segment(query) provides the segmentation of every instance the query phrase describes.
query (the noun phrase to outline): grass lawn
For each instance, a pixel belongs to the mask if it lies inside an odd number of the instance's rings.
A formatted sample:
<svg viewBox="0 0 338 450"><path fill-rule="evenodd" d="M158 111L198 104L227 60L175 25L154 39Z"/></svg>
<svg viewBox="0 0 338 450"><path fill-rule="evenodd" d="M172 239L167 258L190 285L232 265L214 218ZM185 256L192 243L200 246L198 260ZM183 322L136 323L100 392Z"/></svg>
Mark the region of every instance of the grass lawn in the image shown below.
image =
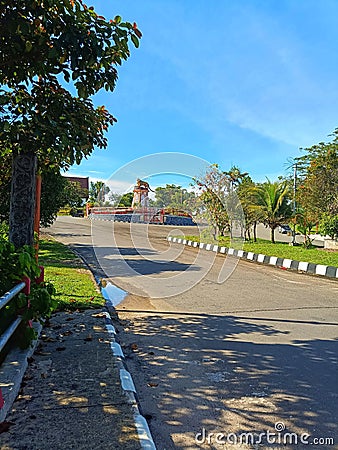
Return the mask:
<svg viewBox="0 0 338 450"><path fill-rule="evenodd" d="M313 247L308 249L302 246L291 246L287 243L277 243L273 244L269 241L258 238L257 242L244 242L243 250L258 253L264 254L268 256L274 256L301 261L338 267L338 252L325 250L323 248ZM211 240L205 239L201 239L197 236L185 236L185 238L193 241L209 243L215 243L221 246L230 247L230 238L225 236L220 238L218 242L214 242ZM238 245L234 245L233 241L231 247L242 248Z"/></svg>
<svg viewBox="0 0 338 450"><path fill-rule="evenodd" d="M45 280L52 282L57 292L56 299L59 303L58 309L61 310L69 309L73 310L78 309L99 308L104 304L104 300L99 290L96 286L91 272L86 268L81 260L65 245L50 238L45 238L40 241L39 256L39 264L43 265L45 269Z"/></svg>

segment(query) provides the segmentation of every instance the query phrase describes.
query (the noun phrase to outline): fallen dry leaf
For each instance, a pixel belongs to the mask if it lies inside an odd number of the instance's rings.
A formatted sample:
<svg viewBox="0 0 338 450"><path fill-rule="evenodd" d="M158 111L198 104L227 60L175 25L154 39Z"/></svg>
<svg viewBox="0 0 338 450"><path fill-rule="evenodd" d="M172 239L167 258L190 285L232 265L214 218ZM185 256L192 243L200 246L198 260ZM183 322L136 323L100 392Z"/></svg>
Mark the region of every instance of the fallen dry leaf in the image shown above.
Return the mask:
<svg viewBox="0 0 338 450"><path fill-rule="evenodd" d="M12 425L15 425L14 422L6 421L0 423L0 434L4 432L7 432Z"/></svg>
<svg viewBox="0 0 338 450"><path fill-rule="evenodd" d="M50 337L44 336L43 335L41 339L45 342L56 342L56 339Z"/></svg>
<svg viewBox="0 0 338 450"><path fill-rule="evenodd" d="M95 313L97 314L92 314L92 317L99 318L105 318L106 316L106 314L104 313Z"/></svg>
<svg viewBox="0 0 338 450"><path fill-rule="evenodd" d="M73 334L74 333L70 330L66 330L68 331L63 332L63 336L68 336Z"/></svg>

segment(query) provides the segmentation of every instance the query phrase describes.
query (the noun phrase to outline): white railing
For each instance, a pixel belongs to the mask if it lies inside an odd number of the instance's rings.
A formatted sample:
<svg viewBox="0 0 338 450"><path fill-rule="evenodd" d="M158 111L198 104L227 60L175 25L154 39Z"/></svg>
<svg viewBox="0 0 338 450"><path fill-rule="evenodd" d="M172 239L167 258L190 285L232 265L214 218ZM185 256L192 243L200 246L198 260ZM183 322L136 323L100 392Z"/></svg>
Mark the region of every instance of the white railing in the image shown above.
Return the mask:
<svg viewBox="0 0 338 450"><path fill-rule="evenodd" d="M20 324L22 320L20 316L15 318L5 331L1 334L0 339L0 353L8 342ZM12 299L26 287L26 282L21 282L9 291L0 297L0 310L6 306Z"/></svg>

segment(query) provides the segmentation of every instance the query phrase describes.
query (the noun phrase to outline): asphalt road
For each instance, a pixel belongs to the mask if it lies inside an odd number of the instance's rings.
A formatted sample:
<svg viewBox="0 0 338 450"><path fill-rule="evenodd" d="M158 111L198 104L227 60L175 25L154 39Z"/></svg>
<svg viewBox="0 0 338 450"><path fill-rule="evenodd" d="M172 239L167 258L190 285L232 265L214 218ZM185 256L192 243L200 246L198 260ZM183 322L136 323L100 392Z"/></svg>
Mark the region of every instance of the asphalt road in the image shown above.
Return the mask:
<svg viewBox="0 0 338 450"><path fill-rule="evenodd" d="M313 277L225 257L174 244L170 245L165 239L169 233L177 235L180 231L171 227L121 224L93 221L93 227L86 219L65 217L58 219L49 232L58 239L75 247L86 259L99 276L110 279L113 283L131 293L116 307L120 320L119 335L138 393L143 413L147 418L158 449L232 448L270 448L275 438L275 448L296 448L288 442L298 440L298 448L334 448L338 448L337 420L338 342L338 281ZM252 446L239 446L241 433L243 442L250 441L254 432L261 434L262 447L256 434ZM316 438L335 439L335 444L316 445ZM284 432L295 434L286 438Z"/></svg>

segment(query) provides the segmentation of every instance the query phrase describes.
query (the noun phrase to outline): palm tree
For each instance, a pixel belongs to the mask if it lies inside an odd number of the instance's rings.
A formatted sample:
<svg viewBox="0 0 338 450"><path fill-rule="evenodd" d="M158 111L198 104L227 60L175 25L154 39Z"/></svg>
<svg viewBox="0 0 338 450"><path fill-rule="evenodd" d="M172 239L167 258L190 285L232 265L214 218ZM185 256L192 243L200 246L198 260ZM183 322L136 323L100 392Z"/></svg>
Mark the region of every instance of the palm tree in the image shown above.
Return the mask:
<svg viewBox="0 0 338 450"><path fill-rule="evenodd" d="M289 193L289 187L286 181L279 181L271 182L268 178L267 181L257 186L256 191L256 197L257 205L262 215L262 222L271 228L271 242L275 244L274 232L277 227L290 220L292 216L292 209L288 195Z"/></svg>
<svg viewBox="0 0 338 450"><path fill-rule="evenodd" d="M241 182L247 178L249 174L246 172L241 172L240 168L236 166L232 166L228 172L224 172L228 179L232 188L239 185Z"/></svg>
<svg viewBox="0 0 338 450"><path fill-rule="evenodd" d="M251 239L251 230L253 227L253 238L255 243L257 240L256 231L257 223L262 222L262 211L258 205L257 196L257 186L252 180L250 176L245 176L241 183L237 186L237 193L241 203L245 220L245 238Z"/></svg>

